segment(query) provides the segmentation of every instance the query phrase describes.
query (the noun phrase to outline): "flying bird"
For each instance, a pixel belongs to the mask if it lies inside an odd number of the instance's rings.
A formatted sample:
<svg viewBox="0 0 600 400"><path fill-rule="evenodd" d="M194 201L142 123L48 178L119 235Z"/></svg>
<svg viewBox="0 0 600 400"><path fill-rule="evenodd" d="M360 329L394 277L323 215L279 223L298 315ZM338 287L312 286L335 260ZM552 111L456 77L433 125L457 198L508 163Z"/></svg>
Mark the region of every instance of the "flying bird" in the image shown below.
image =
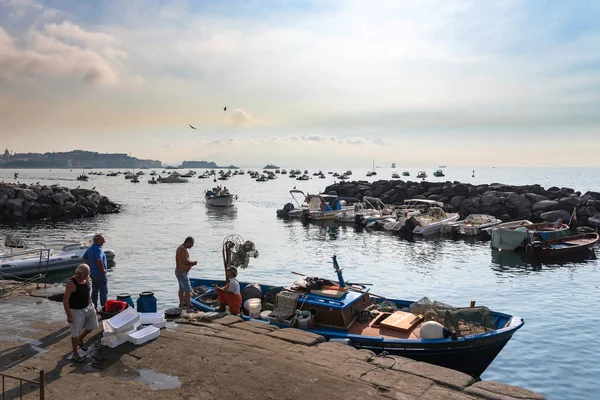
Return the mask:
<svg viewBox="0 0 600 400"><path fill-rule="evenodd" d="M190 124L187 125L189 125L191 129L197 130L198 129Z"/></svg>
<svg viewBox="0 0 600 400"><path fill-rule="evenodd" d="M223 111L226 111L227 109L226 105L223 109Z"/></svg>
<svg viewBox="0 0 600 400"><path fill-rule="evenodd" d="M95 185L92 189L93 190L95 190L96 189Z"/></svg>

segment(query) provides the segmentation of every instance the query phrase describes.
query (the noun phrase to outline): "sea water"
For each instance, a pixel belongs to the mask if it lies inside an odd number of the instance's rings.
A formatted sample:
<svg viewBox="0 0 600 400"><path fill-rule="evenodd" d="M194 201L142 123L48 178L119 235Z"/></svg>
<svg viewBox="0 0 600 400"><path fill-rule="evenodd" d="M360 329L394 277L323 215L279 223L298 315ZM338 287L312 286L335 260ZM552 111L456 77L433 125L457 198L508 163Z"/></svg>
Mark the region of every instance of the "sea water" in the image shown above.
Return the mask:
<svg viewBox="0 0 600 400"><path fill-rule="evenodd" d="M13 173L18 172L21 183L59 184L71 188L93 188L123 206L121 213L68 222L43 222L2 226L2 232L21 236L28 240L43 238L62 238L67 231L102 232L106 239L105 247L117 251L116 263L108 272L109 299L121 293L155 292L160 310L177 305L177 281L174 274L176 248L188 235L197 239L189 255L199 263L191 269L191 277L224 278L221 244L227 235L236 234L254 242L261 256L251 260L248 268L239 270L240 281L288 285L295 279L294 272L336 279L330 257L336 253L346 280L372 283L372 293L394 298L417 300L425 296L457 306L468 306L471 300L496 310L524 317L526 325L517 332L482 376L483 380L494 380L527 388L542 393L552 399L587 399L600 388L597 378L600 374L598 359L600 316L600 266L597 260L535 266L526 263L516 253L492 251L488 242L472 239L448 239L440 237L403 239L388 232L376 232L333 224L308 224L278 219L275 212L291 199L289 190L295 188L312 193L323 190L336 179L328 171L344 172L347 168L322 168L327 178L299 181L280 174L276 180L257 182L246 175L233 177L226 181L192 178L185 184L147 184L149 169L137 185L121 176L113 177L91 175L88 182L75 181L81 170L0 170L0 180L13 181ZM570 187L578 191L600 191L599 168L474 168L453 169L444 168L445 178L432 177L435 168L399 168L377 168L378 176L366 177L367 169L355 170L351 180L370 180L390 179L393 172L410 171L413 182L419 169L427 170L430 182L458 181L468 183L540 184L545 187ZM240 197L232 209L211 208L204 203L203 192L217 184L225 186ZM64 280L65 274L53 275L54 280ZM320 168L308 168L311 175Z"/></svg>

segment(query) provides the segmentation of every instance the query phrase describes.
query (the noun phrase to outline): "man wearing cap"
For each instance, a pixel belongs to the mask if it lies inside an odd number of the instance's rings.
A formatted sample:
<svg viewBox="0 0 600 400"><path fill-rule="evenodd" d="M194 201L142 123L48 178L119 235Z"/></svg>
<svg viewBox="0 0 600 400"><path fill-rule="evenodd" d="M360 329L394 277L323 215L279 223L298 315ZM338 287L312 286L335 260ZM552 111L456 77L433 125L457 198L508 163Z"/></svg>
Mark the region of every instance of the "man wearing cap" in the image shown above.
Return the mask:
<svg viewBox="0 0 600 400"><path fill-rule="evenodd" d="M92 283L92 290L91 297L95 309L98 310L98 295L100 298L100 303L101 307L104 307L106 303L108 295L107 276L107 259L102 247L105 242L105 240L102 234L95 234L93 237L93 244L88 248L83 257L83 263L88 265L90 268L90 276Z"/></svg>
<svg viewBox="0 0 600 400"><path fill-rule="evenodd" d="M227 269L227 284L222 288L216 286L215 291L218 295L218 299L220 306L216 311L222 312L226 311L226 306L228 306L231 313L239 315L242 303L242 298L239 283L236 278L238 273L236 267L231 267Z"/></svg>

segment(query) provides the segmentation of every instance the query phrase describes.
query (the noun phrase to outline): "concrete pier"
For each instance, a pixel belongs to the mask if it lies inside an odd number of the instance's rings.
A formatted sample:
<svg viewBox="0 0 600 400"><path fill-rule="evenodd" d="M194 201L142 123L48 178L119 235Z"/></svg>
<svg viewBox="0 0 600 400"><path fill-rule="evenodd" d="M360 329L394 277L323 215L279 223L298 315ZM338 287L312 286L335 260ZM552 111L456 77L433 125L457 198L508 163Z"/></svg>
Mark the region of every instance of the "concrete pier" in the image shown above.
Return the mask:
<svg viewBox="0 0 600 400"><path fill-rule="evenodd" d="M449 399L545 399L542 395L525 389L496 382L476 381L466 374L400 357L378 356L367 350L358 350L343 344L325 342L323 337L295 329L283 329L260 323L242 321L239 317L229 316L210 322L169 323L157 339L140 346L127 343L113 349L99 346L102 331L93 332L83 363L79 364L70 361L70 337L62 304L45 298L62 288L43 291L18 291L0 301L0 372L35 380L42 369L46 375L46 399L96 398L101 399L201 399L233 398L252 399ZM19 389L17 381L6 380L8 398L18 398ZM25 398L40 398L34 385L24 384ZM24 292L44 297L35 297Z"/></svg>

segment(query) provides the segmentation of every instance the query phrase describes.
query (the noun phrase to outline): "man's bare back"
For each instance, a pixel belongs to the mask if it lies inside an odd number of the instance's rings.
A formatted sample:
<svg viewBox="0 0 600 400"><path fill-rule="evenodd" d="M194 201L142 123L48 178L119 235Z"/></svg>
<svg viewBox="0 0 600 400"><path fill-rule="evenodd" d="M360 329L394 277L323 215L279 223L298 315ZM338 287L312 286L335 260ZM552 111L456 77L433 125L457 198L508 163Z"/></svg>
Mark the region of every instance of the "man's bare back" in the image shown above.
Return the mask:
<svg viewBox="0 0 600 400"><path fill-rule="evenodd" d="M176 255L176 271L189 272L191 268L194 263L193 261L189 260L189 253L187 248L182 244L177 248Z"/></svg>

